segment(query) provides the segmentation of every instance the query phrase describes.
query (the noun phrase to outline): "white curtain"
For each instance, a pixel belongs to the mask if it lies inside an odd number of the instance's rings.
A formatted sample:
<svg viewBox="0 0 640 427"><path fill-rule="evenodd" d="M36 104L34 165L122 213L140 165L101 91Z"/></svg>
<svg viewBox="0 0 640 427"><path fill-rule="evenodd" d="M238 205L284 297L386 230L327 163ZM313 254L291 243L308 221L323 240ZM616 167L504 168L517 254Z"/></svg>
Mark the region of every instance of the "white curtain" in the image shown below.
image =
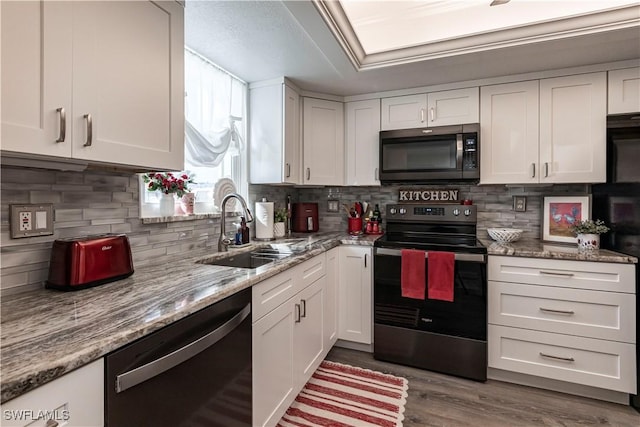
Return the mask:
<svg viewBox="0 0 640 427"><path fill-rule="evenodd" d="M242 121L244 106L243 94L244 90L243 83L186 48L185 53L185 85L186 93L185 116L185 160L187 165L194 166L216 167L220 164L227 152L234 153L241 151L243 147L242 137L235 122Z"/></svg>

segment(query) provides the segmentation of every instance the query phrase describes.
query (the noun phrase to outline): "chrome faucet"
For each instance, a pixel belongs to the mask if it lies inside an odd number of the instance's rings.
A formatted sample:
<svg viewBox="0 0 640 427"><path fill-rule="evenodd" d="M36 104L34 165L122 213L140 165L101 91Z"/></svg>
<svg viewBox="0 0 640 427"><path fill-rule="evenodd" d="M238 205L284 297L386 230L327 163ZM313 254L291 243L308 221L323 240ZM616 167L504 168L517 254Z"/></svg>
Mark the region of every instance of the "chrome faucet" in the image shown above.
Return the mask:
<svg viewBox="0 0 640 427"><path fill-rule="evenodd" d="M249 223L253 221L253 217L248 209L245 201L242 196L236 193L230 193L223 197L221 204L222 213L221 224L221 233L219 237L218 246L218 252L228 251L228 246L233 241L225 235L226 221L226 205L227 201L231 198L235 198L239 200L243 208L246 222Z"/></svg>

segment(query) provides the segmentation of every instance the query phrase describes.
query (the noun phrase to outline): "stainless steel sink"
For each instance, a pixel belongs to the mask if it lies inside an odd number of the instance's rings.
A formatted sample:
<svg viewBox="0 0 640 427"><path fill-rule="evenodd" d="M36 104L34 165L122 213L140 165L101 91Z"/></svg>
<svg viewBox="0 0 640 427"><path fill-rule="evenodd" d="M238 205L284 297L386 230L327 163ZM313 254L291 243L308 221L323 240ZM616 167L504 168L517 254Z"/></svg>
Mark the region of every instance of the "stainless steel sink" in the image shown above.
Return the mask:
<svg viewBox="0 0 640 427"><path fill-rule="evenodd" d="M226 266L240 268L254 269L273 262L277 260L283 259L293 255L294 251L285 251L277 249L267 248L260 248L253 251L234 254L233 253L228 256L220 258L209 258L198 261L198 263L212 265Z"/></svg>

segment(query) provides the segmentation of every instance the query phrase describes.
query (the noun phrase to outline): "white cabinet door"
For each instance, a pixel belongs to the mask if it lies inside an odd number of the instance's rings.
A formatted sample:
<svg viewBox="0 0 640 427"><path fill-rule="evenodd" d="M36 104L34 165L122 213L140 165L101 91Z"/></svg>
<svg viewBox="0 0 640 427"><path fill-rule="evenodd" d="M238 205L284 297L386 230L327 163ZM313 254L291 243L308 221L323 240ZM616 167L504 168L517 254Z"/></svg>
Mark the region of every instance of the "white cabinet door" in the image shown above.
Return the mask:
<svg viewBox="0 0 640 427"><path fill-rule="evenodd" d="M427 123L429 127L436 126L464 124L467 123L477 123L479 120L479 88L475 87L461 89L427 93L427 106L428 118Z"/></svg>
<svg viewBox="0 0 640 427"><path fill-rule="evenodd" d="M640 112L640 67L634 67L617 70L608 71L608 114L616 114Z"/></svg>
<svg viewBox="0 0 640 427"><path fill-rule="evenodd" d="M299 293L294 299L296 306L296 319L294 341L294 362L297 369L298 385L298 389L301 389L322 361L325 354L324 349L323 324L324 324L324 289L325 277L322 277Z"/></svg>
<svg viewBox="0 0 640 427"><path fill-rule="evenodd" d="M606 182L606 72L545 79L540 81L540 183L563 183L580 182L589 183Z"/></svg>
<svg viewBox="0 0 640 427"><path fill-rule="evenodd" d="M184 52L183 7L175 1L152 2L73 2L73 111L72 126L74 134L73 153L74 158L111 163L179 170L183 169L184 135Z"/></svg>
<svg viewBox="0 0 640 427"><path fill-rule="evenodd" d="M249 112L250 182L256 184L276 184L283 183L300 184L300 163L301 159L300 128L300 98L297 92L285 83L279 82L258 83L251 86L249 92Z"/></svg>
<svg viewBox="0 0 640 427"><path fill-rule="evenodd" d="M379 99L367 100L346 103L346 185L380 185L378 173L379 163L380 104Z"/></svg>
<svg viewBox="0 0 640 427"><path fill-rule="evenodd" d="M498 184L537 183L539 174L538 159L539 120L538 105L538 80L481 87L481 137L480 168L482 184Z"/></svg>
<svg viewBox="0 0 640 427"><path fill-rule="evenodd" d="M2 109L2 150L17 152L66 157L71 157L71 133L72 37L72 2L22 1L0 2L1 13Z"/></svg>
<svg viewBox="0 0 640 427"><path fill-rule="evenodd" d="M325 352L328 352L337 340L338 332L338 294L339 272L339 260L340 248L336 247L326 253L326 275L324 297L325 295L324 312L324 327L323 331Z"/></svg>
<svg viewBox="0 0 640 427"><path fill-rule="evenodd" d="M339 295L339 315L338 326L339 330L338 337L340 339L366 344L372 344L372 252L371 248L346 245L340 247L340 257L339 264L340 272Z"/></svg>
<svg viewBox="0 0 640 427"><path fill-rule="evenodd" d="M344 122L343 103L313 98L303 98L303 144L304 170L303 183L313 185L343 185L344 181Z"/></svg>
<svg viewBox="0 0 640 427"><path fill-rule="evenodd" d="M32 422L39 413L45 412L54 415L54 419L60 426L71 427L100 427L104 425L104 359L99 359L95 361L16 398L2 404L2 426L15 426L44 427L49 425L43 417L34 422ZM17 414L12 417L7 417L7 414ZM28 414L32 414L33 418L29 418ZM23 417L18 416L19 412Z"/></svg>
<svg viewBox="0 0 640 427"><path fill-rule="evenodd" d="M381 129L386 130L415 128L427 126L426 118L427 98L427 94L412 95L387 98L383 98L381 102Z"/></svg>
<svg viewBox="0 0 640 427"><path fill-rule="evenodd" d="M252 368L253 386L253 425L257 426L274 425L278 422L296 395L298 383L294 366L294 314L294 304L290 301L275 309L257 322L252 325L253 364Z"/></svg>

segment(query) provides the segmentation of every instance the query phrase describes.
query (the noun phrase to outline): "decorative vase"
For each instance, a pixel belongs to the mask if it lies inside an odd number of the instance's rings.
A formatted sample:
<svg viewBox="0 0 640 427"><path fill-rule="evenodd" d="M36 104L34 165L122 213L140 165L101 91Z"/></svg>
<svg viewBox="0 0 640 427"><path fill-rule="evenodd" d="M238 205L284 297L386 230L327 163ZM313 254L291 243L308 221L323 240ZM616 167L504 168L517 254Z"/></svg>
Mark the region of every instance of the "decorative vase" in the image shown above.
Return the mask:
<svg viewBox="0 0 640 427"><path fill-rule="evenodd" d="M165 217L170 216L174 216L175 210L175 199L173 194L168 194L162 193L161 195L159 204L160 216Z"/></svg>
<svg viewBox="0 0 640 427"><path fill-rule="evenodd" d="M577 237L578 246L579 250L594 250L599 249L600 245L600 234L578 234Z"/></svg>
<svg viewBox="0 0 640 427"><path fill-rule="evenodd" d="M195 193L186 193L181 197L180 201L181 207L184 213L187 214L193 214L194 212L195 198Z"/></svg>
<svg viewBox="0 0 640 427"><path fill-rule="evenodd" d="M277 222L275 223L274 224L274 237L278 238L280 237L284 237L285 235L285 223L283 222Z"/></svg>

